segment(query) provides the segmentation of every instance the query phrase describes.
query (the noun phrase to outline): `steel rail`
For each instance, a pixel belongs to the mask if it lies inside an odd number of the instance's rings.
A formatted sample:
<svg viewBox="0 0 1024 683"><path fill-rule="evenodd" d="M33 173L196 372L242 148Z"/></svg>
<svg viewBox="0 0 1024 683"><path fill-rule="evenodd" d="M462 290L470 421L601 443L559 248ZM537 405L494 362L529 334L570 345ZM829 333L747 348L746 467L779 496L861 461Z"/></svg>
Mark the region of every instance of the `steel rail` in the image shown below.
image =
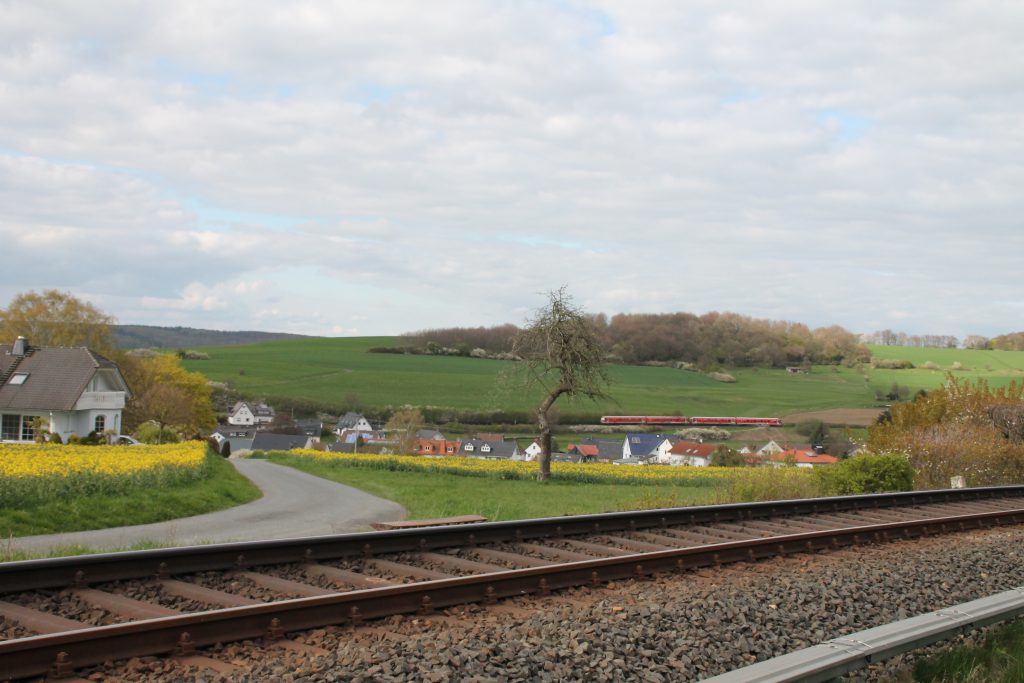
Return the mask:
<svg viewBox="0 0 1024 683"><path fill-rule="evenodd" d="M285 633L332 625L359 625L364 619L411 613L429 613L436 609L474 602L491 603L500 598L530 594L545 594L554 590L650 575L882 541L1024 522L1024 507L1012 510L843 528L582 561L370 589L139 621L0 642L0 679L26 677L50 672L66 675L76 668L118 658L166 653L191 654L195 648L220 642L266 637L274 640Z"/></svg>
<svg viewBox="0 0 1024 683"><path fill-rule="evenodd" d="M944 640L967 631L1021 616L1024 612L1024 587L1016 589L829 640L824 643L760 662L705 680L705 683L747 683L752 680L761 683L815 683L833 680L858 668Z"/></svg>
<svg viewBox="0 0 1024 683"><path fill-rule="evenodd" d="M1024 496L1024 486L1009 486L910 492L647 510L398 530L135 551L0 563L0 594L22 591L101 583L111 581L300 562L428 550L492 543L519 542L555 537L640 530L686 524L694 525L876 508L887 508Z"/></svg>

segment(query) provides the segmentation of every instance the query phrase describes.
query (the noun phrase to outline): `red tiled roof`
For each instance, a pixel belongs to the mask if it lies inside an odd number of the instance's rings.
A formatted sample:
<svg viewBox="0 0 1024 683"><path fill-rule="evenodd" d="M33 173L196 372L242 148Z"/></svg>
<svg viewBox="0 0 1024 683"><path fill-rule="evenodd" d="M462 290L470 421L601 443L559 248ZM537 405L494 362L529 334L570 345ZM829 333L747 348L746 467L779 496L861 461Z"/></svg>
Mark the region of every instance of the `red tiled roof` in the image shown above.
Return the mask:
<svg viewBox="0 0 1024 683"><path fill-rule="evenodd" d="M838 462L838 458L828 454L818 454L812 449L807 450L799 449L790 449L770 455L769 458L774 461L784 462L792 458L793 462L800 464L833 464Z"/></svg>
<svg viewBox="0 0 1024 683"><path fill-rule="evenodd" d="M416 454L425 455L440 455L457 454L461 445L459 441L443 440L417 439L415 446L415 450ZM451 447L451 453L447 450Z"/></svg>
<svg viewBox="0 0 1024 683"><path fill-rule="evenodd" d="M690 456L705 458L709 457L717 450L719 446L715 444L711 444L687 441L678 441L671 449L669 453L673 455Z"/></svg>
<svg viewBox="0 0 1024 683"><path fill-rule="evenodd" d="M597 456L599 452L598 446L589 444L570 444L567 448L567 452L575 449L579 454L587 456Z"/></svg>

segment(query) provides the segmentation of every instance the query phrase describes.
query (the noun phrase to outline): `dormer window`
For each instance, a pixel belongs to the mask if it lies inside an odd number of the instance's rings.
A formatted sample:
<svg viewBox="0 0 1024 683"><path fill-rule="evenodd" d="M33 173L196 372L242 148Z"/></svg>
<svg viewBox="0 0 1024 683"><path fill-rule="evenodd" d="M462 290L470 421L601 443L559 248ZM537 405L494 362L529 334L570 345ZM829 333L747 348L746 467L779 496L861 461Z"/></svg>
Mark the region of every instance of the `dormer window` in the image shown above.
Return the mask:
<svg viewBox="0 0 1024 683"><path fill-rule="evenodd" d="M474 446L471 444L467 444L464 448L465 451L470 452L474 451Z"/></svg>
<svg viewBox="0 0 1024 683"><path fill-rule="evenodd" d="M488 445L483 445L481 448L481 452L485 452L486 453L491 452L492 448Z"/></svg>
<svg viewBox="0 0 1024 683"><path fill-rule="evenodd" d="M21 385L25 383L28 378L29 374L27 373L13 373L8 382L9 385Z"/></svg>

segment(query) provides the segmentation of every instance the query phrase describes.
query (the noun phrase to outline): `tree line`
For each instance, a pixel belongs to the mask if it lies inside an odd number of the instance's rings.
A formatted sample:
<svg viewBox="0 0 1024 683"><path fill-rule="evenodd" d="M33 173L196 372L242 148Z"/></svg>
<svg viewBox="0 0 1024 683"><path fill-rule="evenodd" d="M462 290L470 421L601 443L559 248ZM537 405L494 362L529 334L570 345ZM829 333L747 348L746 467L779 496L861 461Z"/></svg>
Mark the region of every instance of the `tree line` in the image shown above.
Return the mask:
<svg viewBox="0 0 1024 683"><path fill-rule="evenodd" d="M634 363L682 362L705 368L728 366L782 367L805 364L829 364L866 362L871 353L854 334L839 326L812 329L801 323L754 318L730 312L713 312L701 315L679 312L656 314L617 314L610 317L600 314L587 316L608 359L613 362ZM516 325L507 324L491 327L461 327L430 329L403 335L404 347L430 353L432 349L454 349L469 355L478 348L493 354L512 352L519 329Z"/></svg>

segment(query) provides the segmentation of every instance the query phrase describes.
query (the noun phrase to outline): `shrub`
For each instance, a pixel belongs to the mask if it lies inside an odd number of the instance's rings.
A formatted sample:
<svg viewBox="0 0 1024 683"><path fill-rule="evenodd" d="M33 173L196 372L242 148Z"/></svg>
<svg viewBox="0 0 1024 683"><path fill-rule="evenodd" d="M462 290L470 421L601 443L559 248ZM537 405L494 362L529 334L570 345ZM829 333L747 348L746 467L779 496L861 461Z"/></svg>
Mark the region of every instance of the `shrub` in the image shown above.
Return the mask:
<svg viewBox="0 0 1024 683"><path fill-rule="evenodd" d="M156 424L152 422L147 422L139 426L137 433L137 437L139 441L149 444L167 443L176 443L180 440L178 434L174 431L166 427L162 429Z"/></svg>
<svg viewBox="0 0 1024 683"><path fill-rule="evenodd" d="M815 469L823 493L830 495L849 495L913 490L915 472L907 458L899 454L866 454L849 458L831 466Z"/></svg>
<svg viewBox="0 0 1024 683"><path fill-rule="evenodd" d="M822 424L822 421L817 419L810 419L799 422L795 427L796 433L802 436L810 436L812 433L821 428Z"/></svg>
<svg viewBox="0 0 1024 683"><path fill-rule="evenodd" d="M54 432L49 435L49 443L58 445L63 444L63 442L59 433Z"/></svg>
<svg viewBox="0 0 1024 683"><path fill-rule="evenodd" d="M712 372L707 375L711 378L716 381L726 383L734 383L737 381L735 377L727 373L723 372Z"/></svg>
<svg viewBox="0 0 1024 683"><path fill-rule="evenodd" d="M1010 386L993 389L980 379L975 385L958 380L948 373L946 386L918 396L912 402L892 406L889 420L878 422L869 429L868 448L877 453L897 453L906 455L915 472L915 485L919 488L948 488L951 476L963 475L969 486L1016 484L1024 479L1024 445L1016 440L1015 414L1024 408L1024 387L1011 382Z"/></svg>
<svg viewBox="0 0 1024 683"><path fill-rule="evenodd" d="M939 366L932 361L928 361L921 365L921 368L931 370L938 370Z"/></svg>
<svg viewBox="0 0 1024 683"><path fill-rule="evenodd" d="M911 369L915 367L913 363L909 360L903 359L890 359L874 358L871 359L871 366L878 369Z"/></svg>
<svg viewBox="0 0 1024 683"><path fill-rule="evenodd" d="M694 427L678 431L677 435L688 441L722 441L731 438L732 433L724 429L713 427Z"/></svg>
<svg viewBox="0 0 1024 683"><path fill-rule="evenodd" d="M766 467L760 468L731 470L734 475L717 483L714 497L715 503L750 502L772 500L782 500L817 497L821 495L818 480L811 471L802 468L788 467L779 468Z"/></svg>

